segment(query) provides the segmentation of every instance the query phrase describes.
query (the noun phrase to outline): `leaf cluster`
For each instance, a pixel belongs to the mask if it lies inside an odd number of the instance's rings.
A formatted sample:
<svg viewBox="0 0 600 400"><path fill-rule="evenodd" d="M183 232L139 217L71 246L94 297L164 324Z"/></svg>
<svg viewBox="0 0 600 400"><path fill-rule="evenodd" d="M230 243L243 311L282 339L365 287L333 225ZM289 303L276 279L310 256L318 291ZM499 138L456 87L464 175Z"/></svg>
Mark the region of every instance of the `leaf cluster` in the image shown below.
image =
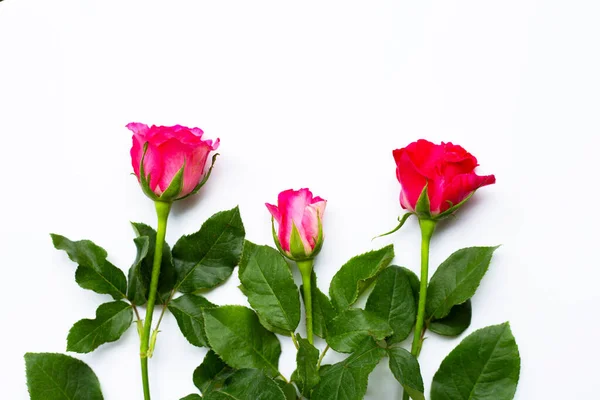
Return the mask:
<svg viewBox="0 0 600 400"><path fill-rule="evenodd" d="M390 371L411 399L425 400L425 390L417 358L402 347L415 326L420 287L419 278L409 269L391 264L395 251L391 245L356 256L342 266L332 279L327 295L319 289L315 272L311 276L314 333L328 343L322 352L297 332L301 317L302 288L295 283L289 263L278 250L247 241L238 208L211 216L197 232L180 238L171 249L165 242L158 292L159 302L173 314L184 337L194 346L210 348L203 361L193 374L193 381L199 392L181 399L288 400L302 398L317 400L361 400L366 394L369 375L381 360L387 357ZM55 247L66 252L77 265L76 282L83 288L111 296L113 301L99 305L94 318L77 321L68 334L67 351L88 353L105 343L117 341L131 326L136 309L147 301L157 233L147 225L134 223L136 256L127 276L108 261L106 251L90 241L72 241L60 235L51 235ZM519 353L507 323L478 330L466 338L444 361L433 379L431 400L510 400L514 396L520 368ZM459 336L471 325L472 298L487 270L496 247L472 247L458 250L438 267L428 286L425 325L427 330L445 336ZM102 399L98 380L84 363L66 356L46 354L27 354L28 384L33 399L71 398ZM240 287L251 307L213 304L202 295L226 280L238 265ZM279 371L281 345L278 335L290 337L297 346L296 367L289 382ZM349 356L333 365L320 365L328 348ZM87 386L86 397L68 397L77 379ZM73 368L74 376L64 376L55 370L57 364ZM369 293L364 308L355 307L362 293Z"/></svg>

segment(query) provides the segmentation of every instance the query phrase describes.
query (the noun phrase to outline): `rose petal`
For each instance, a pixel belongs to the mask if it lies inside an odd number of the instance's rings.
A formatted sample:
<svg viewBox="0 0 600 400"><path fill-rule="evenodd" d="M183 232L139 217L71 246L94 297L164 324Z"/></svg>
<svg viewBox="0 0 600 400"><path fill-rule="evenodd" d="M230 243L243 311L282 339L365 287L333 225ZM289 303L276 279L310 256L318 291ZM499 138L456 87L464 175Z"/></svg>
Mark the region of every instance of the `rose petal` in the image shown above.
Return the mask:
<svg viewBox="0 0 600 400"><path fill-rule="evenodd" d="M396 172L398 180L402 186L401 191L400 202L403 208L414 211L417 202L422 191L427 181L426 177L422 175L416 167L406 149L400 149L398 150L394 150L393 154L396 161L397 167Z"/></svg>
<svg viewBox="0 0 600 400"><path fill-rule="evenodd" d="M277 206L267 203L265 203L266 206L272 216L278 224L281 224L281 215Z"/></svg>
<svg viewBox="0 0 600 400"><path fill-rule="evenodd" d="M147 134L149 129L148 125L140 123L134 122L129 123L125 126L135 134L143 137Z"/></svg>
<svg viewBox="0 0 600 400"><path fill-rule="evenodd" d="M472 172L477 166L477 159L463 148L461 146L450 143L442 143L444 150L444 157L441 161L442 166L441 170L441 174L449 181L456 175L468 173Z"/></svg>
<svg viewBox="0 0 600 400"><path fill-rule="evenodd" d="M452 202L452 206L459 203L467 197L474 191L484 186L494 184L496 180L494 175L483 176L479 176L474 173L469 173L455 176L450 184L446 187L444 192L445 204L442 204L440 208L440 212L447 210L451 206L448 201Z"/></svg>
<svg viewBox="0 0 600 400"><path fill-rule="evenodd" d="M438 165L438 161L443 155L443 150L440 146L423 139L421 139L416 142L411 143L405 148L406 152L410 158L419 174L432 180L439 172Z"/></svg>
<svg viewBox="0 0 600 400"><path fill-rule="evenodd" d="M163 172L158 182L158 188L161 194L168 188L177 172L183 167L187 161L186 168L192 157L193 148L180 142L180 141L174 138L171 138L162 143L157 149L157 153L159 153L163 162ZM184 187L187 183L185 177L185 169L184 172Z"/></svg>
<svg viewBox="0 0 600 400"><path fill-rule="evenodd" d="M313 198L313 203L306 207L302 222L306 237L306 243L308 243L308 247L305 246L308 255L315 248L319 233L319 220L322 220L326 206L326 200L319 197Z"/></svg>
<svg viewBox="0 0 600 400"><path fill-rule="evenodd" d="M196 147L192 148L190 156L187 160L184 172L184 183L180 198L192 192L194 189L200 182L204 175L205 165L209 154L212 149L213 148L204 142L200 142Z"/></svg>

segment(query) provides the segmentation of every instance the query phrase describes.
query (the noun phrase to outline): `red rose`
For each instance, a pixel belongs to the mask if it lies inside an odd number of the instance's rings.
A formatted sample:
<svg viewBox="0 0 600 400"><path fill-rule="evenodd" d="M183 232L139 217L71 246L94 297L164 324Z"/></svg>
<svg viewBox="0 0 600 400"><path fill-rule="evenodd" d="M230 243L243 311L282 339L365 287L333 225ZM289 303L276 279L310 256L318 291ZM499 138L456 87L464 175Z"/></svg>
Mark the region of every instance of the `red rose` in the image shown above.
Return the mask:
<svg viewBox="0 0 600 400"><path fill-rule="evenodd" d="M400 195L400 202L403 208L414 212L418 201L426 184L430 207L430 215L435 216L458 204L480 187L495 183L495 175L479 176L473 171L477 166L477 159L460 146L449 143L434 144L426 140L421 139L403 148L392 151L397 166L396 171L397 177L402 187Z"/></svg>

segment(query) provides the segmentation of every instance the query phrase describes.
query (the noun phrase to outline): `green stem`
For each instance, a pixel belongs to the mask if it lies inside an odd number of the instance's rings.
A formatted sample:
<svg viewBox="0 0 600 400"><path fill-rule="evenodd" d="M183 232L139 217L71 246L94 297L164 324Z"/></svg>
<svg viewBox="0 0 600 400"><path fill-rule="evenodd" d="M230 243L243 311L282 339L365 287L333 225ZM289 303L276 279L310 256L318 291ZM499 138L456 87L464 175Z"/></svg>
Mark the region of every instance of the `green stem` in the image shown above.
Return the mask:
<svg viewBox="0 0 600 400"><path fill-rule="evenodd" d="M291 332L291 337L294 345L297 350L299 350L299 344L295 336L295 333L293 332Z"/></svg>
<svg viewBox="0 0 600 400"><path fill-rule="evenodd" d="M162 258L163 246L165 239L167 226L167 222L171 206L171 203L156 201L155 204L158 220L156 241L150 287L147 305L146 317L144 323L141 339L140 353L141 361L141 366L144 395L144 400L150 400L150 396L148 372L148 352L150 344L150 335L153 313L156 300Z"/></svg>
<svg viewBox="0 0 600 400"><path fill-rule="evenodd" d="M322 360L323 362L324 357L329 349L330 349L330 346L328 344L324 349L320 356L318 360L317 366L317 370L319 370L321 366Z"/></svg>
<svg viewBox="0 0 600 400"><path fill-rule="evenodd" d="M428 219L420 219L419 222L421 230L422 239L421 246L421 270L420 287L418 308L417 317L412 345L411 352L415 357L419 357L424 339L425 329L424 331L425 310L427 294L428 279L429 275L428 269L429 265L429 250L431 238L435 230L436 222ZM404 392L403 399L408 400L409 396L408 393Z"/></svg>
<svg viewBox="0 0 600 400"><path fill-rule="evenodd" d="M310 344L314 344L313 337L313 315L312 311L311 278L313 266L313 260L306 260L304 261L298 261L297 264L302 276L303 286L304 302L306 314L306 323L307 339Z"/></svg>
<svg viewBox="0 0 600 400"><path fill-rule="evenodd" d="M148 371L148 359L146 356L142 356L140 353L141 359L142 383L143 385L144 399L146 400L150 400L149 378Z"/></svg>

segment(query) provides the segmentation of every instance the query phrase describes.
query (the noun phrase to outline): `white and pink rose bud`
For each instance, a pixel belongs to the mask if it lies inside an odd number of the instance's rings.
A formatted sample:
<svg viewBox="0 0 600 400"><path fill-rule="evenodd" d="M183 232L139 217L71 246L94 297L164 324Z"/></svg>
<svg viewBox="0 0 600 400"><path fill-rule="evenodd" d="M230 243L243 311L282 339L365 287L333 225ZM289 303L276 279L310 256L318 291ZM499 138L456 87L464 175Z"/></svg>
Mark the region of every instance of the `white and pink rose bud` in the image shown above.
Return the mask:
<svg viewBox="0 0 600 400"><path fill-rule="evenodd" d="M266 204L267 208L278 225L277 231L273 222L273 234L275 242L281 252L290 259L297 261L313 259L321 249L323 242L322 220L327 201L319 197L314 197L309 189L304 188L297 191L291 189L281 192L278 196L278 205Z"/></svg>

